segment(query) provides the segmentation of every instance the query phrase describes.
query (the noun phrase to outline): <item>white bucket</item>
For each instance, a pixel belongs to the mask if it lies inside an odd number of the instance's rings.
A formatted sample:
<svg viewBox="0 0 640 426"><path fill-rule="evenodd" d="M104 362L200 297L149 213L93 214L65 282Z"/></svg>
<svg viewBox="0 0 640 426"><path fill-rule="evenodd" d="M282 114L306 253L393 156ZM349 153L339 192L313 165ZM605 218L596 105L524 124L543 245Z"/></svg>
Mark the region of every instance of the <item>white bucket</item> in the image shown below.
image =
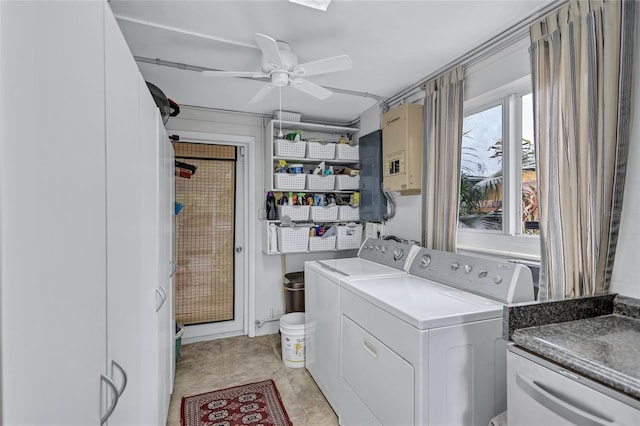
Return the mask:
<svg viewBox="0 0 640 426"><path fill-rule="evenodd" d="M282 349L282 356L283 362L286 366L294 368L301 368L305 366L305 315L302 311L283 315L280 320L281 343Z"/></svg>

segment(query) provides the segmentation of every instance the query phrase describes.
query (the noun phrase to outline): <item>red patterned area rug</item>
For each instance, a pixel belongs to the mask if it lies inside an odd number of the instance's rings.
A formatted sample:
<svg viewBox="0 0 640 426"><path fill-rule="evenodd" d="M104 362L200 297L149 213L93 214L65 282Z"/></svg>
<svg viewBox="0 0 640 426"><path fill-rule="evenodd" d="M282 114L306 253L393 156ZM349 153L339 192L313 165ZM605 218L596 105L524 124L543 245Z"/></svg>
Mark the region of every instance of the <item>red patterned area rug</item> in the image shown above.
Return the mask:
<svg viewBox="0 0 640 426"><path fill-rule="evenodd" d="M279 393L273 380L258 382L182 398L181 421L182 426L242 426L246 425L257 426L293 426L285 410Z"/></svg>

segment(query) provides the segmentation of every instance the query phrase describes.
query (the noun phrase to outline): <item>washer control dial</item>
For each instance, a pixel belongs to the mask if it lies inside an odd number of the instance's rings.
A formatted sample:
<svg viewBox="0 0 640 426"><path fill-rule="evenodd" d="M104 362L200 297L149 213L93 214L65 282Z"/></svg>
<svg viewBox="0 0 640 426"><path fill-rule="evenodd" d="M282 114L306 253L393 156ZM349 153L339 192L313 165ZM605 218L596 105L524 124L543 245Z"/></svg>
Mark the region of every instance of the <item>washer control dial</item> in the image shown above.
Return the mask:
<svg viewBox="0 0 640 426"><path fill-rule="evenodd" d="M460 266L458 262L455 262L451 264L451 269L455 271L456 270L458 270Z"/></svg>
<svg viewBox="0 0 640 426"><path fill-rule="evenodd" d="M466 274L470 274L472 272L473 268L473 266L468 264L465 264L464 269Z"/></svg>
<svg viewBox="0 0 640 426"><path fill-rule="evenodd" d="M484 269L480 271L478 275L479 278L484 278L488 275L488 271Z"/></svg>
<svg viewBox="0 0 640 426"><path fill-rule="evenodd" d="M425 255L424 254L420 260L420 266L424 268L428 267L431 263L431 256L428 254Z"/></svg>
<svg viewBox="0 0 640 426"><path fill-rule="evenodd" d="M496 285L497 283L497 285L502 283L503 279L502 277L498 275L499 276L495 276L493 280Z"/></svg>
<svg viewBox="0 0 640 426"><path fill-rule="evenodd" d="M387 251L387 247L386 246L382 246L381 248L381 252L384 253L388 252Z"/></svg>
<svg viewBox="0 0 640 426"><path fill-rule="evenodd" d="M404 251L401 249L395 249L393 253L394 256L394 260L397 261L401 259L404 255Z"/></svg>

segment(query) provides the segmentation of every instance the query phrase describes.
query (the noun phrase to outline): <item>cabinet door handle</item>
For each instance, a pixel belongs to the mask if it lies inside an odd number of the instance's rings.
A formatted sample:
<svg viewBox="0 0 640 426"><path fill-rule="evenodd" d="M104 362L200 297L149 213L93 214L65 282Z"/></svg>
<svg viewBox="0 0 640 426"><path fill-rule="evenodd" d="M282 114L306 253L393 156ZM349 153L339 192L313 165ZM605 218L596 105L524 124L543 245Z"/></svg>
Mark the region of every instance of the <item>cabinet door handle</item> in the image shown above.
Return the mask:
<svg viewBox="0 0 640 426"><path fill-rule="evenodd" d="M161 285L155 289L156 293L160 296L161 300L156 309L156 313L157 312L161 309L165 302L167 298L167 295L165 290Z"/></svg>
<svg viewBox="0 0 640 426"><path fill-rule="evenodd" d="M587 426L613 426L614 422L600 413L596 413L593 408L589 408L590 412L585 411L584 407L578 407L570 401L565 401L561 396L554 393L550 390L531 379L523 376L517 373L516 382L520 388L532 398L551 411L561 417L575 424Z"/></svg>
<svg viewBox="0 0 640 426"><path fill-rule="evenodd" d="M108 377L101 373L100 378L101 382L106 383L108 387L110 387L112 392L113 398L110 405L107 409L105 413L100 417L101 425L105 423L113 412L118 402L119 397L118 390L115 384L112 379ZM101 396L102 394L102 385L101 387Z"/></svg>
<svg viewBox="0 0 640 426"><path fill-rule="evenodd" d="M118 390L118 397L120 397L123 393L126 387L128 381L128 377L126 371L120 362L115 359L112 359L111 366L111 375L113 378L114 374L114 368L117 368L120 372L121 375L123 379L122 384Z"/></svg>
<svg viewBox="0 0 640 426"><path fill-rule="evenodd" d="M171 260L170 262L171 270L170 277L172 277L174 276L177 269L177 265L175 261Z"/></svg>

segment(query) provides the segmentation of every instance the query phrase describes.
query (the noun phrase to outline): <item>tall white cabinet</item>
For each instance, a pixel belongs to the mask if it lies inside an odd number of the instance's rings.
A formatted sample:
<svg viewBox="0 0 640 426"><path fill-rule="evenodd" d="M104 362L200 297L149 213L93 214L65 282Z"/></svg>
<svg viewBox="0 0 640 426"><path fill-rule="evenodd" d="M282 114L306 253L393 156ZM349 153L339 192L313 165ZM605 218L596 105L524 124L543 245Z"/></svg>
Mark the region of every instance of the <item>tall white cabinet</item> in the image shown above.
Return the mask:
<svg viewBox="0 0 640 426"><path fill-rule="evenodd" d="M99 425L102 420L111 425L165 425L173 377L174 335L172 313L173 287L171 272L173 152L158 113L106 2L0 2L0 127L3 131L0 149L0 424L34 424Z"/></svg>

